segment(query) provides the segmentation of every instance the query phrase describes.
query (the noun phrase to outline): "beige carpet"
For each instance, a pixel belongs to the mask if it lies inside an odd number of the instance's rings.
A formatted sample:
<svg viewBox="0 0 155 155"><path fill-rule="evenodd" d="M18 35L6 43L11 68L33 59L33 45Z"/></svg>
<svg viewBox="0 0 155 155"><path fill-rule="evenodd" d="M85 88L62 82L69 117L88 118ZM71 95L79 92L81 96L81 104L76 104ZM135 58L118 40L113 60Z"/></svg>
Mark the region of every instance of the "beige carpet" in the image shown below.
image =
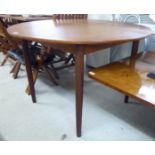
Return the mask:
<svg viewBox="0 0 155 155"><path fill-rule="evenodd" d="M31 97L24 92L27 84L26 74L23 66L19 74L18 79L14 80L9 72L12 66L11 62L7 62L3 67L0 67L0 140L8 140L6 141L15 140L41 140L81 140L155 140L155 110L144 106L140 104L130 103L132 104L123 104L123 95L109 88L103 86L91 80L86 75L85 78L84 100L82 138L77 138L75 132L75 116L74 81L74 67L59 72L60 76L59 86L55 86L49 82L46 76L40 75L35 87L36 87L37 103L33 104L31 101ZM4 56L0 53L0 63Z"/></svg>

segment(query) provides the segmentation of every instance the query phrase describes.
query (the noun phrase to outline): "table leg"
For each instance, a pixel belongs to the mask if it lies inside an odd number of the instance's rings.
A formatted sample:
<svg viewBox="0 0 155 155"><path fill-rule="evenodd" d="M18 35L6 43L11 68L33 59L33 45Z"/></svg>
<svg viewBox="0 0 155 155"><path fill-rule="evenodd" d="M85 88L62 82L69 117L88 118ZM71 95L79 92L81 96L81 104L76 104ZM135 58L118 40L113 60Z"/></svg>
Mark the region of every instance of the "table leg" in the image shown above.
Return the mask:
<svg viewBox="0 0 155 155"><path fill-rule="evenodd" d="M32 73L31 62L30 64L29 50L28 43L25 39L23 42L23 54L25 62L26 69L28 81L30 87L31 95L33 103L36 103L36 98L34 86Z"/></svg>
<svg viewBox="0 0 155 155"><path fill-rule="evenodd" d="M139 39L138 41L133 41L132 50L131 52L130 65L134 67L136 61L136 57L138 52L139 43Z"/></svg>
<svg viewBox="0 0 155 155"><path fill-rule="evenodd" d="M130 61L130 65L133 67L135 67L136 59L137 54L138 54L139 40L137 41L133 41L132 49L131 54ZM130 96L125 95L124 102L127 103L128 103L129 97Z"/></svg>
<svg viewBox="0 0 155 155"><path fill-rule="evenodd" d="M77 136L80 137L81 135L82 118L82 114L83 100L83 89L84 73L84 58L83 49L84 48L80 47L79 48L75 55L75 69L76 75L75 73L76 79L76 126Z"/></svg>

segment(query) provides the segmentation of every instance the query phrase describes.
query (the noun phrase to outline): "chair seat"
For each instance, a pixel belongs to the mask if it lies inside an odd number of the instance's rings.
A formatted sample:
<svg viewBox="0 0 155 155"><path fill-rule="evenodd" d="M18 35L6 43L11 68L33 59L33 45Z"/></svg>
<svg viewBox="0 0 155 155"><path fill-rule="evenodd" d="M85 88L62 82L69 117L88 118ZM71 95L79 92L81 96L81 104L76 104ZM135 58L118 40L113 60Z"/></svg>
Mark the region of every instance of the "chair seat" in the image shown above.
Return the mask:
<svg viewBox="0 0 155 155"><path fill-rule="evenodd" d="M23 56L21 52L22 51L16 50L9 50L8 53L9 56L14 58L18 60L22 65L25 65L25 60L24 62Z"/></svg>

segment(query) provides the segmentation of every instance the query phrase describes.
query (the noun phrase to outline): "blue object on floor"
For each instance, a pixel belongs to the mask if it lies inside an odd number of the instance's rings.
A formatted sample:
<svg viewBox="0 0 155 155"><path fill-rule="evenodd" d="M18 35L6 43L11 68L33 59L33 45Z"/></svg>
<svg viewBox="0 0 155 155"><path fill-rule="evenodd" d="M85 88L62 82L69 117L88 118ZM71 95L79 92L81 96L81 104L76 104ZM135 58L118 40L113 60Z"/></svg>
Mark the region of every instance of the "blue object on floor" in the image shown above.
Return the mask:
<svg viewBox="0 0 155 155"><path fill-rule="evenodd" d="M155 71L151 72L150 72L146 75L149 77L155 79Z"/></svg>
<svg viewBox="0 0 155 155"><path fill-rule="evenodd" d="M9 50L8 52L9 56L10 56L16 59L23 65L25 64L25 62L23 58L22 52L18 50Z"/></svg>
<svg viewBox="0 0 155 155"><path fill-rule="evenodd" d="M155 79L155 71L151 72L150 72L146 75L149 77L153 79Z"/></svg>

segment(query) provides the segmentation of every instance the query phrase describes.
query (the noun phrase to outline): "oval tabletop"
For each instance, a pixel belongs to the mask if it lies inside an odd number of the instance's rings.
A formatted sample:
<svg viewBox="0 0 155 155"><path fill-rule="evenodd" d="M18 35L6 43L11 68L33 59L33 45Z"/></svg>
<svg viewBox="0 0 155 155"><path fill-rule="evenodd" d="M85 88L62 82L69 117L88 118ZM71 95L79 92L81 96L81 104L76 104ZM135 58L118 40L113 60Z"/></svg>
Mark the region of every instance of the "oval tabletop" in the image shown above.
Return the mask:
<svg viewBox="0 0 155 155"><path fill-rule="evenodd" d="M113 22L108 21L86 20L68 20L57 22L56 22L52 20L44 20L42 21L36 21L23 23L12 26L8 28L8 32L11 36L22 39L29 40L33 40L43 42L53 43L74 44L97 44L108 43L126 41L130 41L139 40L151 34L151 30L148 28L140 25L136 25L127 23Z"/></svg>

